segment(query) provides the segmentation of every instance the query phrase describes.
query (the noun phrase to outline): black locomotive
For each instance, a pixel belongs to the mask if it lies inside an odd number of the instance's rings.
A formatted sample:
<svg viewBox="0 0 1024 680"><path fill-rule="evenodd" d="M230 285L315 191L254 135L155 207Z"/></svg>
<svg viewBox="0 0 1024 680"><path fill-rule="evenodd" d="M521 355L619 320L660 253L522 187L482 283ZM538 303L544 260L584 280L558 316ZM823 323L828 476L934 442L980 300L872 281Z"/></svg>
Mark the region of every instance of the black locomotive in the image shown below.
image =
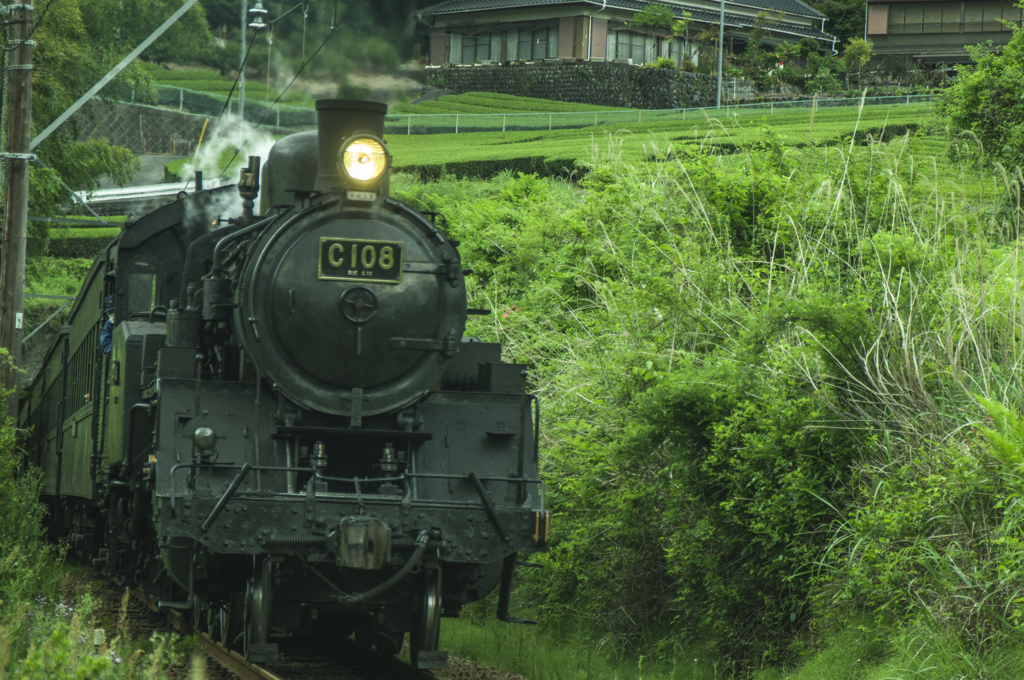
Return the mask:
<svg viewBox="0 0 1024 680"><path fill-rule="evenodd" d="M388 196L389 155L382 138L386 106L367 102L327 100L317 102L318 129L279 140L264 167L252 156L237 186L192 193L132 223L98 257L20 410L30 460L42 468L55 531L110 572L155 594L163 606L192 611L193 622L259 661L278 657L277 635L348 635L383 654L397 653L408 631L415 666L427 669L445 664L438 647L439 620L500 586L499 617L509 621L509 591L517 554L546 548L550 522L537 469L539 413L522 365L502 363L500 345L463 338L467 309L463 266L455 243L427 216ZM114 308L112 353L105 357L100 344L105 306ZM262 217L253 215L259 193Z"/></svg>

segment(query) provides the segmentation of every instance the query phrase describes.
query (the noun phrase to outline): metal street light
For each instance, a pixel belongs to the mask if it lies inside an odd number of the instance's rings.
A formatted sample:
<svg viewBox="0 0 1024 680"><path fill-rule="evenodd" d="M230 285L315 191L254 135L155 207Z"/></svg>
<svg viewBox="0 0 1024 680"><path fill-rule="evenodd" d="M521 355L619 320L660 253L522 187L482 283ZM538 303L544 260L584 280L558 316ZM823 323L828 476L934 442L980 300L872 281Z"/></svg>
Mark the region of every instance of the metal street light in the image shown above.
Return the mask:
<svg viewBox="0 0 1024 680"><path fill-rule="evenodd" d="M724 0L720 0L720 15L719 30L718 51L717 84L716 108L720 108L722 95L722 78L724 42Z"/></svg>
<svg viewBox="0 0 1024 680"><path fill-rule="evenodd" d="M244 123L245 89L245 76L244 72L246 52L246 28L252 28L257 32L267 27L263 19L263 15L267 14L267 10L263 8L261 0L257 0L255 7L248 9L247 0L242 0L241 7L241 30L240 53L239 94L239 100L238 113L240 121ZM254 15L251 23L247 23L249 14Z"/></svg>

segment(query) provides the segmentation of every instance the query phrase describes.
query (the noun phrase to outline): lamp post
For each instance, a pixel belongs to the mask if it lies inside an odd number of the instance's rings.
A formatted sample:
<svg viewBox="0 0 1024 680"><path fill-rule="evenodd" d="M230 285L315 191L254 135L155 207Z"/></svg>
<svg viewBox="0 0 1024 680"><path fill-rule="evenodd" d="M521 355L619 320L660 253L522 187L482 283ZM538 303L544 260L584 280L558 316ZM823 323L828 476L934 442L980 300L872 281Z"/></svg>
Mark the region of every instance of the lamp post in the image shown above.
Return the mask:
<svg viewBox="0 0 1024 680"><path fill-rule="evenodd" d="M724 41L724 0L720 0L720 17L719 28L718 51L717 82L716 109L721 107L722 89L722 80Z"/></svg>
<svg viewBox="0 0 1024 680"><path fill-rule="evenodd" d="M264 21L264 16L268 13L262 4L262 0L257 0L256 5L250 10L247 6L247 0L242 0L241 23L241 49L239 83L239 104L238 111L240 122L244 124L245 86L245 77L244 73L246 53L246 28L252 28L256 34L267 27ZM253 15L252 21L247 23L249 14Z"/></svg>
<svg viewBox="0 0 1024 680"><path fill-rule="evenodd" d="M240 122L244 122L245 84L245 77L244 70L245 66L247 22L248 14L247 0L242 0L241 5L241 29L240 50L239 95L238 115Z"/></svg>

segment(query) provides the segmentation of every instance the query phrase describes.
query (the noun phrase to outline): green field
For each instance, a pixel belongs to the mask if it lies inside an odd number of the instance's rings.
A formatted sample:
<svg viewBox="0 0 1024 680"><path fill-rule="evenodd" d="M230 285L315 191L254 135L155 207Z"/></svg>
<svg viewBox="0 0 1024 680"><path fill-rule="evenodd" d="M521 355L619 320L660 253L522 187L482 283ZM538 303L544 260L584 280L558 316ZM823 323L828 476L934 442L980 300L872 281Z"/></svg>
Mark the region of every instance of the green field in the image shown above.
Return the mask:
<svg viewBox="0 0 1024 680"><path fill-rule="evenodd" d="M668 112L641 112L626 112L634 119L569 129L424 135L391 134L387 136L396 171L414 172L424 177L436 177L446 173L458 176L490 176L507 169L558 175L567 169L571 172L579 162L592 163L604 160L627 162L664 159L682 154L727 154L757 145L768 128L779 142L788 147L833 146L856 132L859 141L870 135L876 140L919 130L931 116L931 104L913 104L909 106L876 106L811 109L806 108L778 110L773 114L763 109L702 110L667 120Z"/></svg>
<svg viewBox="0 0 1024 680"><path fill-rule="evenodd" d="M223 98L232 88L234 78L220 75L216 70L208 69L172 70L157 64L142 61L141 65L157 87L172 87L197 92L203 92L218 95ZM280 90L274 87L268 88L264 81L256 80L246 80L246 100L262 102L267 101L273 102L280 94ZM305 93L292 89L285 93L282 102L292 106L312 108L315 100ZM232 100L237 102L239 95L237 85L232 95Z"/></svg>
<svg viewBox="0 0 1024 680"><path fill-rule="evenodd" d="M542 112L580 112L625 110L617 107L600 106L484 92L470 92L461 94L443 96L438 99L417 104L400 104L389 111L394 114L425 114L488 113L492 114Z"/></svg>

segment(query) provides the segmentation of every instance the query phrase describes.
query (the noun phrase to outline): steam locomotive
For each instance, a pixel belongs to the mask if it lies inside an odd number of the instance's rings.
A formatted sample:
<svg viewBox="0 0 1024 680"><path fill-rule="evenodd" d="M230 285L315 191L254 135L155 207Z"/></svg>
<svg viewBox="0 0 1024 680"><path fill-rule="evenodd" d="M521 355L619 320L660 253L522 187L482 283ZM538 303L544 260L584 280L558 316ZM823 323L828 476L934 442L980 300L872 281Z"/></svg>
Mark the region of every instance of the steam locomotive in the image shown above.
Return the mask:
<svg viewBox="0 0 1024 680"><path fill-rule="evenodd" d="M390 156L383 139L385 106L368 101L318 100L318 129L279 139L264 166L251 156L237 186L195 191L136 220L100 253L19 409L29 460L42 469L53 531L108 572L155 595L161 606L190 611L193 623L258 662L278 659L280 636L347 636L383 655L398 653L408 632L415 667L441 668L447 656L438 649L439 621L499 587L498 617L509 622L510 589L518 555L546 549L550 523L538 470L539 406L528 390L525 366L502 362L500 346L463 337L467 311L463 264L455 242L438 225L439 219L389 197ZM106 308L111 309L112 345L109 357L100 349Z"/></svg>

